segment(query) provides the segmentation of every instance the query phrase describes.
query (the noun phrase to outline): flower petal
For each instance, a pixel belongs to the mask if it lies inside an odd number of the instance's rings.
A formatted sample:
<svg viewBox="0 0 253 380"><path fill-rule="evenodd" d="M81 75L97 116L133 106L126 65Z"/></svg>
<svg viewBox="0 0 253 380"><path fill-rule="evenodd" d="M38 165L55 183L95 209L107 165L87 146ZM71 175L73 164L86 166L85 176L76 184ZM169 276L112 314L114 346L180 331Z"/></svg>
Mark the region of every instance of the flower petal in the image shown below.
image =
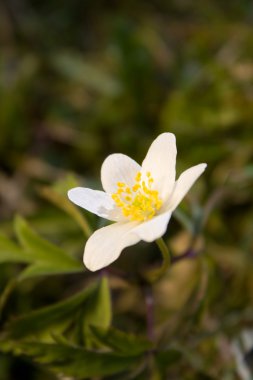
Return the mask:
<svg viewBox="0 0 253 380"><path fill-rule="evenodd" d="M84 263L87 268L92 271L98 270L110 264L118 258L124 248L132 245L137 243L141 239L136 235L131 233L135 223L127 223L116 223L102 228L94 232L87 242L85 247L84 256Z"/></svg>
<svg viewBox="0 0 253 380"><path fill-rule="evenodd" d="M138 225L138 226L133 229L132 233L135 233L140 239L145 241L147 242L151 242L161 237L166 231L168 222L169 222L172 212L170 211L165 212L165 213L158 215L154 217L150 220Z"/></svg>
<svg viewBox="0 0 253 380"><path fill-rule="evenodd" d="M68 196L71 201L77 205L101 217L114 221L122 220L123 219L121 211L115 207L115 204L111 197L106 193L102 191L93 190L88 188L77 187L68 191Z"/></svg>
<svg viewBox="0 0 253 380"><path fill-rule="evenodd" d="M129 186L133 186L135 181L135 177L137 173L141 168L139 164L128 156L121 154L113 154L108 156L105 160L102 165L101 172L101 177L102 185L104 189L107 193L114 193L117 189L117 182L124 182Z"/></svg>
<svg viewBox="0 0 253 380"><path fill-rule="evenodd" d="M198 165L197 165L188 169L182 173L176 182L175 185L171 198L168 205L165 209L169 209L173 211L178 205L192 186L194 183L198 178L204 171L207 166L207 164L203 163Z"/></svg>
<svg viewBox="0 0 253 380"><path fill-rule="evenodd" d="M151 145L145 158L142 164L142 171L146 173L150 171L154 180L154 188L159 191L160 196L163 200L167 200L172 191L175 183L176 165L176 156L177 152L175 135L171 133L163 133L156 138Z"/></svg>

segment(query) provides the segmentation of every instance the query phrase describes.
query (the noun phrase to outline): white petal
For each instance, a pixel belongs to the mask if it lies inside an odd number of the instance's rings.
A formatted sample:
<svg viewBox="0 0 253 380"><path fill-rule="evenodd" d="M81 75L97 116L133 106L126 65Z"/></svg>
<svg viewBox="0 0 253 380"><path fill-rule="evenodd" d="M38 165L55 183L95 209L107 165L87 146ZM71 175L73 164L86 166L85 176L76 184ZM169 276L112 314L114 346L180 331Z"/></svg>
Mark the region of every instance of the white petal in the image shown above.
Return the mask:
<svg viewBox="0 0 253 380"><path fill-rule="evenodd" d="M168 222L169 222L171 215L171 211L168 211L164 213L154 217L150 220L139 225L133 229L132 233L138 234L136 235L142 240L143 240L147 242L151 242L163 236L166 231Z"/></svg>
<svg viewBox="0 0 253 380"><path fill-rule="evenodd" d="M129 186L133 186L135 182L135 177L137 173L141 168L139 164L128 156L121 154L113 154L108 156L105 160L102 165L101 172L101 177L102 185L104 189L107 193L114 193L117 189L117 182L124 182Z"/></svg>
<svg viewBox="0 0 253 380"><path fill-rule="evenodd" d="M207 164L203 163L198 165L197 165L188 169L182 173L176 182L175 185L171 198L168 205L166 209L174 210L178 205L192 186L194 183L198 178L204 171L207 166Z"/></svg>
<svg viewBox="0 0 253 380"><path fill-rule="evenodd" d="M110 196L106 193L102 191L93 190L88 188L77 187L68 191L68 196L71 201L77 205L99 216L113 221L117 221L122 219L122 214L120 210L116 208L115 203Z"/></svg>
<svg viewBox="0 0 253 380"><path fill-rule="evenodd" d="M129 223L115 223L100 229L93 233L93 234L88 240L85 247L84 256L84 263L87 268L92 271L98 270L110 264L118 258L124 248L132 245L137 243L140 239L136 234L132 234L132 230L135 223Z"/></svg>
<svg viewBox="0 0 253 380"><path fill-rule="evenodd" d="M172 191L175 183L176 163L176 156L177 152L175 135L171 133L163 133L156 138L151 145L146 156L142 164L142 171L146 173L146 172L150 171L154 180L154 188L159 191L160 196L164 201L168 198Z"/></svg>

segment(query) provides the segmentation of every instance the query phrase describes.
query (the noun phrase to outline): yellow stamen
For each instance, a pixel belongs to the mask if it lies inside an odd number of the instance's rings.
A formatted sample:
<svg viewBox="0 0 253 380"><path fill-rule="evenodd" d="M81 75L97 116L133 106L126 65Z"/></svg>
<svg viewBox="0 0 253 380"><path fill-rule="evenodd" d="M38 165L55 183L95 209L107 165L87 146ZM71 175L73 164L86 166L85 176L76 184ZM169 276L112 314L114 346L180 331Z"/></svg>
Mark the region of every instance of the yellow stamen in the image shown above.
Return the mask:
<svg viewBox="0 0 253 380"><path fill-rule="evenodd" d="M141 172L139 172L137 173L135 178L136 182L139 182L141 179Z"/></svg>
<svg viewBox="0 0 253 380"><path fill-rule="evenodd" d="M130 188L125 183L121 182L117 183L118 188L116 192L112 195L112 199L114 200L117 207L121 208L122 214L127 218L132 221L143 221L147 220L152 219L157 212L162 206L162 202L159 196L158 191L151 188L154 181L152 177L150 172L146 172L146 178L143 178L143 174L141 172L137 172L135 179L136 183Z"/></svg>
<svg viewBox="0 0 253 380"><path fill-rule="evenodd" d="M132 188L135 193L140 187L140 185L139 184L135 184Z"/></svg>

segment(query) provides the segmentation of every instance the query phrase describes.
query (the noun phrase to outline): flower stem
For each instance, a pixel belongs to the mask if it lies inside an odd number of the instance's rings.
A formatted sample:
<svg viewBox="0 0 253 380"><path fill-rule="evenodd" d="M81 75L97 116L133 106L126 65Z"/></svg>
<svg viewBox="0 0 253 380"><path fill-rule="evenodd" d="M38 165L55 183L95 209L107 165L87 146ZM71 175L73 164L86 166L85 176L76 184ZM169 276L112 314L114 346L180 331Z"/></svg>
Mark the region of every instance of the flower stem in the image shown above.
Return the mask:
<svg viewBox="0 0 253 380"><path fill-rule="evenodd" d="M163 266L165 266L167 270L171 262L171 256L168 247L164 241L163 238L160 238L156 240L156 244L157 244L162 254L163 258Z"/></svg>
<svg viewBox="0 0 253 380"><path fill-rule="evenodd" d="M163 238L160 238L156 240L156 243L160 250L162 254L163 260L162 266L158 269L156 275L157 279L158 279L166 272L170 265L172 261L172 258L169 251L168 247L164 241Z"/></svg>
<svg viewBox="0 0 253 380"><path fill-rule="evenodd" d="M156 243L160 250L162 254L163 260L161 267L154 269L150 270L144 274L147 281L152 283L160 279L166 272L171 264L172 264L173 258L166 244L162 238L156 239Z"/></svg>

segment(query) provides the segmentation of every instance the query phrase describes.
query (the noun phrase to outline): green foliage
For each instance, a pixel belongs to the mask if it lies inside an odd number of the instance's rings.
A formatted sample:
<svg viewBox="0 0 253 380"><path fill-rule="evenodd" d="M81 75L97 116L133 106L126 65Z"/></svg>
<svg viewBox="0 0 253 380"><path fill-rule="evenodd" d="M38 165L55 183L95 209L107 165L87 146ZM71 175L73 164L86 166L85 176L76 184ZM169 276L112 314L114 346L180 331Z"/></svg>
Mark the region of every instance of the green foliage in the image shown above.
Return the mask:
<svg viewBox="0 0 253 380"><path fill-rule="evenodd" d="M15 319L8 324L6 331L8 338L13 339L19 339L32 338L38 334L45 332L54 332L54 328L59 324L66 321L70 324L74 318L74 315L80 314L80 310L87 305L88 299L94 296L95 286L93 285L88 287L83 291L75 295L68 299L44 308L31 312L28 314Z"/></svg>
<svg viewBox="0 0 253 380"><path fill-rule="evenodd" d="M111 298L109 286L107 278L103 277L95 289L91 297L89 297L87 308L83 309L82 316L82 322L81 327L83 339L87 347L92 347L94 342L93 336L90 333L90 326L98 326L102 327L106 329L110 326L112 317L111 302Z"/></svg>
<svg viewBox="0 0 253 380"><path fill-rule="evenodd" d="M20 348L23 353L31 357L34 357L36 361L50 367L54 372L63 374L69 376L79 379L89 378L97 376L105 376L125 371L131 369L134 365L138 364L141 358L138 356L121 356L116 353L90 351L84 348L57 344L46 344L33 342L29 344L21 344Z"/></svg>
<svg viewBox="0 0 253 380"><path fill-rule="evenodd" d="M97 283L86 287L84 291L56 304L31 312L8 323L0 343L3 352L12 352L17 355L25 355L33 358L38 362L44 364L56 373L60 372L79 379L95 376L108 375L128 370L133 366L140 363L141 355L151 348L149 342L113 329L107 330L111 321L111 315L109 289L107 280L103 278ZM109 352L104 350L96 351L77 346L74 342L70 345L67 339L74 328L73 323L78 325L83 324L86 328L85 334L89 337L85 345L90 347L91 337L93 335L101 345L110 348ZM92 328L92 334L87 332ZM63 334L67 334L65 338Z"/></svg>
<svg viewBox="0 0 253 380"><path fill-rule="evenodd" d="M0 262L2 263L6 262L27 263L33 262L34 260L33 256L32 256L28 254L20 247L13 242L5 236L4 235L0 235Z"/></svg>
<svg viewBox="0 0 253 380"><path fill-rule="evenodd" d="M133 355L137 355L142 353L147 352L153 348L152 342L143 337L138 337L129 333L124 332L114 328L107 329L92 325L90 328L93 334L98 340L101 344L114 350L122 355L128 356L130 352Z"/></svg>
<svg viewBox="0 0 253 380"><path fill-rule="evenodd" d="M33 258L33 264L23 271L19 279L24 279L30 277L51 274L71 273L79 271L83 269L80 263L68 255L65 251L43 239L34 232L22 218L17 217L15 223L15 228L17 236L25 252Z"/></svg>
<svg viewBox="0 0 253 380"><path fill-rule="evenodd" d="M85 312L84 310L85 316L85 326L87 327L91 324L96 326L97 325L105 328L110 326L112 316L111 313L111 299L109 286L107 277L103 277L97 287L93 295L90 299L89 307Z"/></svg>

